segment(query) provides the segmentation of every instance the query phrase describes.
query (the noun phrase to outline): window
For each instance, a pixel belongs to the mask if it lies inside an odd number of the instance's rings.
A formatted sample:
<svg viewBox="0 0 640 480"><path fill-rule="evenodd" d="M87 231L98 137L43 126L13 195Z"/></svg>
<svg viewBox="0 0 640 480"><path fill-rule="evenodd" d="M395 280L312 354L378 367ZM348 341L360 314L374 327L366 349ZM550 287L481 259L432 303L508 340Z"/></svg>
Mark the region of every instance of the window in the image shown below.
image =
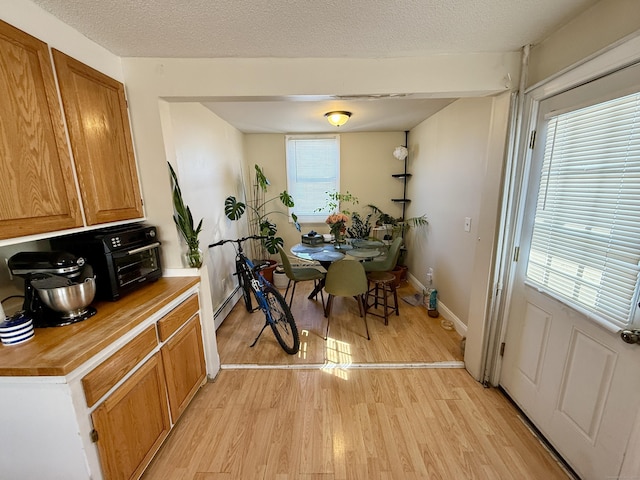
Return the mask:
<svg viewBox="0 0 640 480"><path fill-rule="evenodd" d="M632 323L638 300L638 279L640 259L640 92L595 105L551 116L548 120L547 135L527 272L527 280L552 295L579 309L621 328Z"/></svg>
<svg viewBox="0 0 640 480"><path fill-rule="evenodd" d="M325 206L327 198L327 192L339 191L340 153L339 135L291 135L286 137L286 149L288 189L294 200L295 206L292 210L298 217L299 222L317 223L324 222L327 212L317 210Z"/></svg>

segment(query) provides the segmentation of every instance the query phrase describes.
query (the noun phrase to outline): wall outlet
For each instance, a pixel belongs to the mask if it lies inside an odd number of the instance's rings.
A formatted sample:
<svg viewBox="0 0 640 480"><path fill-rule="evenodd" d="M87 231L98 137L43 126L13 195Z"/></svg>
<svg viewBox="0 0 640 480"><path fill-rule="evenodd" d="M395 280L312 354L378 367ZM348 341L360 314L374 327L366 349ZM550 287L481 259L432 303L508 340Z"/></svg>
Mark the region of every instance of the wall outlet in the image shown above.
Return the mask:
<svg viewBox="0 0 640 480"><path fill-rule="evenodd" d="M470 232L471 228L471 221L472 221L471 217L465 217L464 227L464 231L466 232Z"/></svg>

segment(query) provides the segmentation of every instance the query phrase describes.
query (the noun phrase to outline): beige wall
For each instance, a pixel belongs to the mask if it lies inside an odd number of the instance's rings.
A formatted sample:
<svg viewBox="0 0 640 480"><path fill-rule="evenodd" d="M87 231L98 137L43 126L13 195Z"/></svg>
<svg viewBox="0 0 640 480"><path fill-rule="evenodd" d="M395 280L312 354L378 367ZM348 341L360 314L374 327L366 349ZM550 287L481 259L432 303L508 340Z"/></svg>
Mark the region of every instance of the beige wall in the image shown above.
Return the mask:
<svg viewBox="0 0 640 480"><path fill-rule="evenodd" d="M365 206L372 203L387 213L397 217L401 215L401 208L389 199L402 196L402 183L391 177L392 173L401 173L404 165L391 155L395 146L404 145L404 132L369 132L367 133L346 133L340 135L341 170L341 186L340 191L344 193L348 191L357 197L360 202L356 205L348 205L349 210L365 215L371 211ZM287 189L286 170L285 136L280 134L246 134L245 139L246 159L247 163L246 172L252 172L254 163L260 165L271 183L268 192L267 198L272 198ZM268 209L275 207L284 214L274 214L271 218L279 227L278 233L285 241L285 246L289 248L300 241L300 234L285 217L286 210L279 201ZM328 225L322 223L303 223L300 232L305 233L313 229L321 233L329 233Z"/></svg>
<svg viewBox="0 0 640 480"><path fill-rule="evenodd" d="M527 85L531 86L595 54L608 46L620 41L630 35L636 35L640 30L640 5L638 0L602 0L581 15L577 17L542 41L531 47Z"/></svg>
<svg viewBox="0 0 640 480"><path fill-rule="evenodd" d="M423 285L427 285L426 274L429 267L434 269L433 282L439 292L439 300L466 325L472 286L472 275L475 259L485 173L493 98L459 99L412 130L410 134L409 170L413 175L409 183L408 195L412 202L409 208L409 216L426 213L429 223L427 229L413 229L407 237L408 250L407 261L410 271ZM465 217L471 217L471 232L464 232Z"/></svg>

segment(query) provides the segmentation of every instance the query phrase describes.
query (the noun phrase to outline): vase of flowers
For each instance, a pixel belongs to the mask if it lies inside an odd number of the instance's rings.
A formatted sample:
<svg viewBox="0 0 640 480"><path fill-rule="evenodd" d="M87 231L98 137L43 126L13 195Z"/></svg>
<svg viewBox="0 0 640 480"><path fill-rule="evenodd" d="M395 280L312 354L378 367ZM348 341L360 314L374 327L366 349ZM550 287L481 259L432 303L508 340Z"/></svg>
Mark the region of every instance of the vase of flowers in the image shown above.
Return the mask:
<svg viewBox="0 0 640 480"><path fill-rule="evenodd" d="M335 213L328 216L325 222L329 225L330 229L330 233L334 235L335 245L339 248L340 245L345 243L345 234L347 229L346 224L350 218L348 216L342 213Z"/></svg>

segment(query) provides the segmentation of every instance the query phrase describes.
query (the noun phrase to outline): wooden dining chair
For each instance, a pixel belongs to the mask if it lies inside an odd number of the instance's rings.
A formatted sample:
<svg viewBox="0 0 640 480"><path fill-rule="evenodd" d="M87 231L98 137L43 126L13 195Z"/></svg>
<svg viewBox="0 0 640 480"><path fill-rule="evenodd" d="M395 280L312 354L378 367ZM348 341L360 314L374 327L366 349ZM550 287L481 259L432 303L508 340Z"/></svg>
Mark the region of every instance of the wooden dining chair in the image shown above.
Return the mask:
<svg viewBox="0 0 640 480"><path fill-rule="evenodd" d="M328 335L331 311L334 297L354 297L358 304L360 316L364 318L365 327L368 341L370 338L366 316L366 311L364 303L364 296L367 292L368 283L364 268L361 263L355 260L350 260L344 259L332 263L327 272L325 280L325 290L328 294L327 304L325 311L325 317L327 317L327 324L324 339L326 340Z"/></svg>
<svg viewBox="0 0 640 480"><path fill-rule="evenodd" d="M293 267L285 251L279 246L278 247L285 273L288 278L288 282L284 297L286 302L289 290L291 287L291 292L288 303L290 308L292 303L297 283L307 281L314 281L314 287L317 287L319 283L324 281L325 274L317 269L312 267ZM322 303L324 310L325 304L322 289L319 289Z"/></svg>

